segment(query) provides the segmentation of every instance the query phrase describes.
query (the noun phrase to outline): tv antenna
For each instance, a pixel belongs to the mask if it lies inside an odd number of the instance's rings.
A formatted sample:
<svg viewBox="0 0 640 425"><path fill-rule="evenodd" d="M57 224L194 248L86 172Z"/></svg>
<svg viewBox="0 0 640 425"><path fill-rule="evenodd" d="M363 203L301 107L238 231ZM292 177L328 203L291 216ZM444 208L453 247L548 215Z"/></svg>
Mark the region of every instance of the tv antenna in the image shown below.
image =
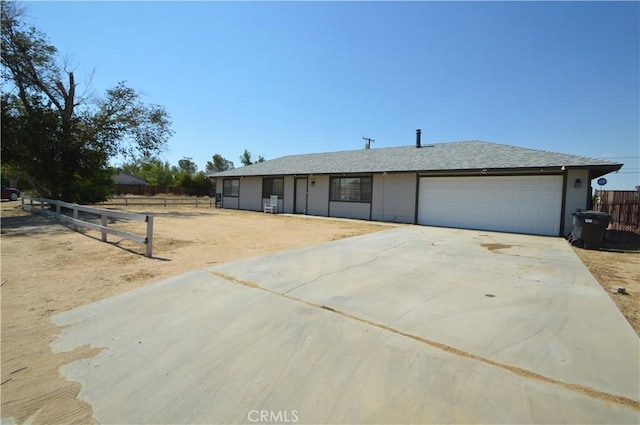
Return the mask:
<svg viewBox="0 0 640 425"><path fill-rule="evenodd" d="M371 143L375 142L375 140L371 138L363 137L362 138L364 141L365 139L365 149L370 149Z"/></svg>

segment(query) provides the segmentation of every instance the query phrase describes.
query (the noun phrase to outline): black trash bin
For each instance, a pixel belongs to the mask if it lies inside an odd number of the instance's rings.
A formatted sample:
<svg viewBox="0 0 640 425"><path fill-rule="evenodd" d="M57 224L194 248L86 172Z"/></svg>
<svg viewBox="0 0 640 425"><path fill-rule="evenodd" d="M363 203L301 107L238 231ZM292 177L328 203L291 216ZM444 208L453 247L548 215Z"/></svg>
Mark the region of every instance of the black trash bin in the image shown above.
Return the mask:
<svg viewBox="0 0 640 425"><path fill-rule="evenodd" d="M599 249L604 238L605 231L611 221L611 217L608 213L595 211L577 211L572 213L573 217L573 227L572 232L569 236L569 241L575 246L595 250Z"/></svg>

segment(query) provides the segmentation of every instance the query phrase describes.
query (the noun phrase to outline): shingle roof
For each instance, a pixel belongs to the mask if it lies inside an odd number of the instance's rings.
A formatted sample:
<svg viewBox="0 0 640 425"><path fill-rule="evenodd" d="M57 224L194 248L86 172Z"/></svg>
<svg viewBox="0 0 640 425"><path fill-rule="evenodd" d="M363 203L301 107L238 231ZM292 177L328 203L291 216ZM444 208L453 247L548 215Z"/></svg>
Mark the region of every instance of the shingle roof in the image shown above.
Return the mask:
<svg viewBox="0 0 640 425"><path fill-rule="evenodd" d="M215 177L250 176L326 174L397 172L419 172L457 170L537 168L559 167L606 168L606 172L617 171L623 164L592 158L480 141L466 141L423 145L420 149L412 146L294 155L282 157L214 174Z"/></svg>

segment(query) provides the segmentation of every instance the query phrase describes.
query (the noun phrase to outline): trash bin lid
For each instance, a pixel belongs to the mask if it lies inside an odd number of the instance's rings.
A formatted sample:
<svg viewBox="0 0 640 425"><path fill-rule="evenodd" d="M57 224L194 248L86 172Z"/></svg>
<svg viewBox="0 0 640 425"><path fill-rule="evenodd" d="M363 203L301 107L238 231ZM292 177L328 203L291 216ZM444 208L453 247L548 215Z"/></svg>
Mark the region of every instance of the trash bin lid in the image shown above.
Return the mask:
<svg viewBox="0 0 640 425"><path fill-rule="evenodd" d="M595 211L576 211L571 214L577 217L583 218L604 219L606 218L609 219L611 218L611 215L605 212Z"/></svg>

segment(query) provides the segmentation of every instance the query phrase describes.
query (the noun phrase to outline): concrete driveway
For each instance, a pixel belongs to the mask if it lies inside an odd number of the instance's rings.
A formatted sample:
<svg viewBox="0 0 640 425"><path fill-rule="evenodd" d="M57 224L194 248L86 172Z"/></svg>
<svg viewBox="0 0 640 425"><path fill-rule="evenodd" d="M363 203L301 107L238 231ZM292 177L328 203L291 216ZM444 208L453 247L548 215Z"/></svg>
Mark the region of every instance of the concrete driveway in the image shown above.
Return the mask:
<svg viewBox="0 0 640 425"><path fill-rule="evenodd" d="M640 339L565 241L555 238L412 226L408 226L349 239L198 270L54 316L54 323L67 327L53 344L54 351L68 351L85 344L106 348L97 356L63 366L65 378L83 383L79 397L91 403L98 423L597 423L640 423Z"/></svg>

